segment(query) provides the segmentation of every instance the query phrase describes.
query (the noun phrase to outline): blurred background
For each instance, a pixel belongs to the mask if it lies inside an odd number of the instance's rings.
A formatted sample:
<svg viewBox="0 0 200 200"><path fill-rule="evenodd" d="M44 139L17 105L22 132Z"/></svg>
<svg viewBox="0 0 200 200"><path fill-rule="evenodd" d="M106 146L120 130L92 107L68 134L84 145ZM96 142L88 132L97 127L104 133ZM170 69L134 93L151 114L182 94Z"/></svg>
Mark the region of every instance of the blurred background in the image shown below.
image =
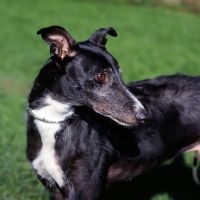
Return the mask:
<svg viewBox="0 0 200 200"><path fill-rule="evenodd" d="M1 17L0 22L1 26L0 35L0 150L0 200L45 200L49 197L42 185L38 182L25 157L26 139L26 123L25 112L27 97L35 77L49 56L49 48L35 32L41 28L53 25L64 26L77 41L87 40L95 30L104 27L112 27L119 33L117 38L108 37L107 49L118 61L123 71L123 78L125 82L140 80L157 76L178 73L182 73L190 75L200 75L200 0L89 0L76 0L72 1L64 0L33 1L21 0L1 0L0 11ZM189 153L184 156L180 156L166 163L162 166L132 180L132 181L120 184L108 190L104 199L115 200L200 200L200 186L195 185L192 179L191 170L193 159L193 154Z"/></svg>

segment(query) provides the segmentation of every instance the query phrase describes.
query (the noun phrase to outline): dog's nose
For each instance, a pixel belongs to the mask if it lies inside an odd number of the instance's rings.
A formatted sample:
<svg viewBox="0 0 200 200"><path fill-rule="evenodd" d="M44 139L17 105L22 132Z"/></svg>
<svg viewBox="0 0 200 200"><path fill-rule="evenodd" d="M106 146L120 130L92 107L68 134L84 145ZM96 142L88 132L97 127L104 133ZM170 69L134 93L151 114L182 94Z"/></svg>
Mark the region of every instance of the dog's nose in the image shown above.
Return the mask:
<svg viewBox="0 0 200 200"><path fill-rule="evenodd" d="M143 109L139 111L136 115L137 122L142 123L143 123L149 120L149 115L145 109Z"/></svg>

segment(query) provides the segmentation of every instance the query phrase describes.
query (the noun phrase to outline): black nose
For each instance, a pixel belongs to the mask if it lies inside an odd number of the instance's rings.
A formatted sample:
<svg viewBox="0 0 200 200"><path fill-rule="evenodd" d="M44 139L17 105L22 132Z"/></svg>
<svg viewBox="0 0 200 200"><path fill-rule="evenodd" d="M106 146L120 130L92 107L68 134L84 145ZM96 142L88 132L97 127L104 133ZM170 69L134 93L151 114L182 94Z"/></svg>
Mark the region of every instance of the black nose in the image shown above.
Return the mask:
<svg viewBox="0 0 200 200"><path fill-rule="evenodd" d="M138 112L136 115L137 122L142 123L143 123L149 120L149 115L145 109L143 109L139 111Z"/></svg>

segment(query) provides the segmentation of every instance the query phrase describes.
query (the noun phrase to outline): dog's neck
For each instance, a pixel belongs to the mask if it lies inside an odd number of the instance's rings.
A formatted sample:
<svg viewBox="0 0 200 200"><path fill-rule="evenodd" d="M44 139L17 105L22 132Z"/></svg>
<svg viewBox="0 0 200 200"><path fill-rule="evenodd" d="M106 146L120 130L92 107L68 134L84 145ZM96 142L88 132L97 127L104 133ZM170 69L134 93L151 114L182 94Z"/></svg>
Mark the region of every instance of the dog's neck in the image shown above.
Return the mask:
<svg viewBox="0 0 200 200"><path fill-rule="evenodd" d="M38 109L31 109L29 105L28 105L27 109L30 114L31 115L32 115L35 120L38 120L47 123L59 123L64 122L67 118L71 117L74 113L74 111L73 106L69 105L70 104L65 104L53 99L50 95L49 95L45 97L43 101L44 101L44 106Z"/></svg>

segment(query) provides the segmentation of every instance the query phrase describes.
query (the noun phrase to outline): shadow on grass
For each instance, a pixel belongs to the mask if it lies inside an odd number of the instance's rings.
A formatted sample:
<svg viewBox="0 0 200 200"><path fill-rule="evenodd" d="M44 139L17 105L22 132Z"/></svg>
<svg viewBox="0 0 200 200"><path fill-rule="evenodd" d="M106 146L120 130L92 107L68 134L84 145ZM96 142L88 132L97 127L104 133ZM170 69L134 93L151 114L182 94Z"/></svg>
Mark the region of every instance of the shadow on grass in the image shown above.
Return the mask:
<svg viewBox="0 0 200 200"><path fill-rule="evenodd" d="M172 163L167 165L164 165L149 172L133 179L132 181L118 184L108 190L103 198L105 200L148 200L153 199L164 200L168 199L169 200L200 200L200 186L195 184L192 178L192 168L184 166L184 161L183 156L179 156L174 159Z"/></svg>

